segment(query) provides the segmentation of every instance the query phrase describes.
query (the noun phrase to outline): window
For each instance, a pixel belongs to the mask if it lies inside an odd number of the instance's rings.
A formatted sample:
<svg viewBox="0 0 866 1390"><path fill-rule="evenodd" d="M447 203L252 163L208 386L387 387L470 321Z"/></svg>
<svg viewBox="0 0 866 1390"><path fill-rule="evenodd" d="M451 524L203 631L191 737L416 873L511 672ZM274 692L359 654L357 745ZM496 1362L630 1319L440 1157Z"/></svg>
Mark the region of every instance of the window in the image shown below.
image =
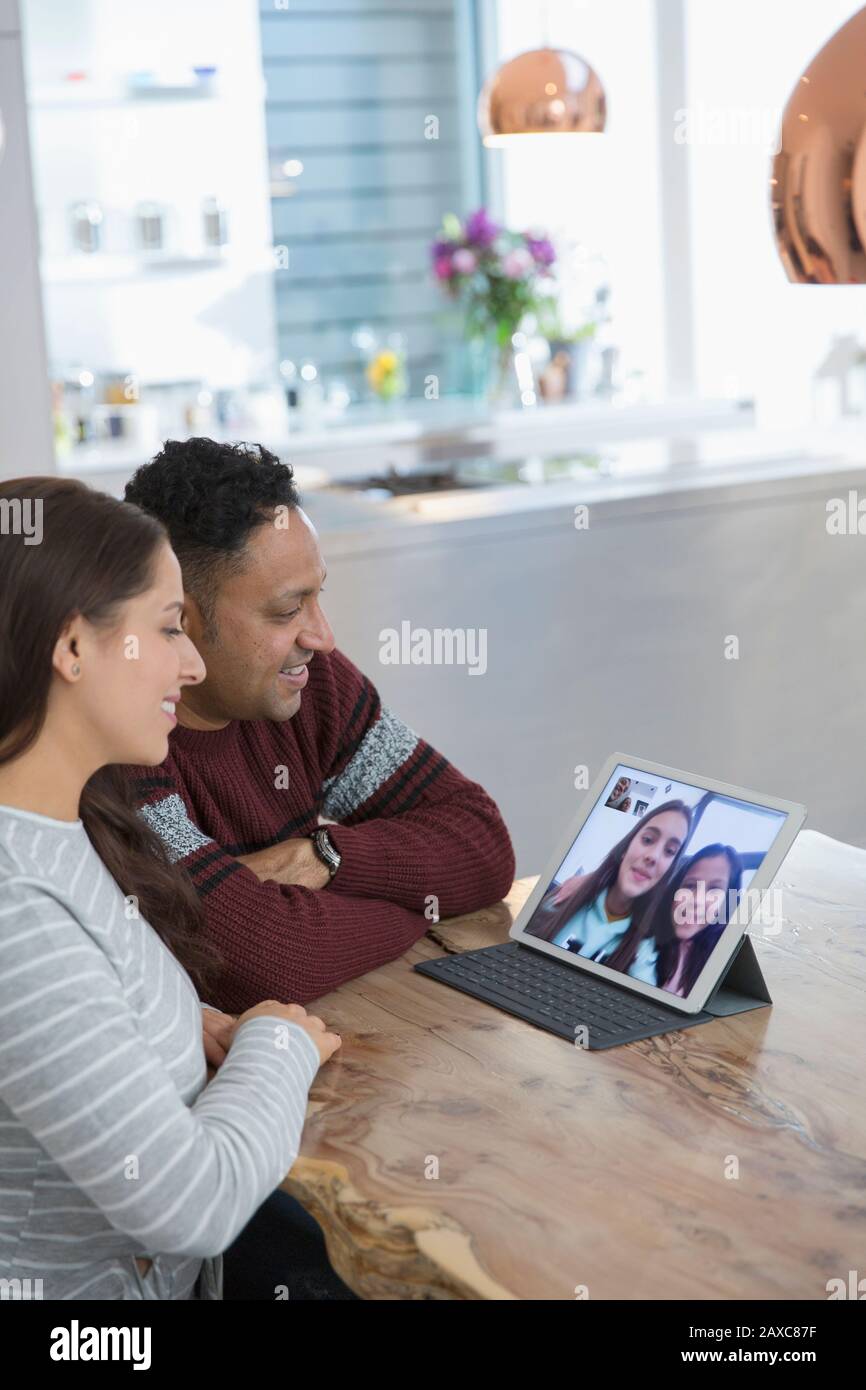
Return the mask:
<svg viewBox="0 0 866 1390"><path fill-rule="evenodd" d="M813 412L812 379L836 335L863 339L864 289L841 286L830 291L789 284L776 251L769 205L770 162L783 109L808 63L859 6L851 0L760 0L729 0L724 6L687 0L688 105L695 135L690 145L697 380L703 395L754 394L761 424L781 427L809 422Z"/></svg>
<svg viewBox="0 0 866 1390"><path fill-rule="evenodd" d="M503 213L510 226L541 225L565 248L575 244L587 254L586 280L598 278L593 258L602 255L611 292L611 340L620 351L622 376L638 372L648 394L664 392L665 283L663 271L655 10L654 0L553 0L548 4L531 4L516 0L494 0L497 53L488 55L488 67L545 44L575 50L595 69L607 93L608 117L605 135L546 140L490 153L498 161L503 183ZM581 279L580 258L576 259L576 280Z"/></svg>
<svg viewBox="0 0 866 1390"><path fill-rule="evenodd" d="M430 274L429 246L446 211L465 212L480 202L480 142L474 120L478 85L473 5L464 0L293 0L291 4L261 0L260 13L274 240L278 250L275 289L279 356L299 366L308 359L328 378L341 377L352 390L363 392L363 360L352 338L359 326L368 324L382 342L393 332L404 335L412 394L421 394L427 373L439 374L445 391L461 386L453 355L460 330L446 325L442 295Z"/></svg>

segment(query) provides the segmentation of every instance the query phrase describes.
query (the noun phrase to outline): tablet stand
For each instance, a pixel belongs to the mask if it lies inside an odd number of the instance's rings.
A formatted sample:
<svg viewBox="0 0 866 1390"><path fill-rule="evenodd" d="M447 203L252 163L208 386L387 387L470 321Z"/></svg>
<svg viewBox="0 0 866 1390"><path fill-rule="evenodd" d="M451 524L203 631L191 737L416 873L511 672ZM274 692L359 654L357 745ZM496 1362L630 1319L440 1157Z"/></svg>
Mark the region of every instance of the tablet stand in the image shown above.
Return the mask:
<svg viewBox="0 0 866 1390"><path fill-rule="evenodd" d="M727 967L704 1006L704 1011L714 1016L726 1016L766 1006L772 1003L753 945L748 935L744 934Z"/></svg>

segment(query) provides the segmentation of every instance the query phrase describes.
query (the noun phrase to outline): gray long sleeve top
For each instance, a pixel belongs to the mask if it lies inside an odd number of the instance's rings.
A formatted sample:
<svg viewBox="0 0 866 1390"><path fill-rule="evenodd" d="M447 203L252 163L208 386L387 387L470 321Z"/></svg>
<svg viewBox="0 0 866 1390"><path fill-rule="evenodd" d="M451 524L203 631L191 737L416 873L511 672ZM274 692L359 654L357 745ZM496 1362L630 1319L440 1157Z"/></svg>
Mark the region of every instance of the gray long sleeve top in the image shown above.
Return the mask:
<svg viewBox="0 0 866 1390"><path fill-rule="evenodd" d="M303 1028L274 1016L251 1019L238 1028L226 1060L208 1085L200 1002L188 975L99 860L81 821L62 822L0 805L0 1296L64 1299L177 1299L222 1297L222 1253L288 1172L297 1156L310 1086L319 1066L319 1050ZM151 1258L153 1266L143 1277L135 1257Z"/></svg>

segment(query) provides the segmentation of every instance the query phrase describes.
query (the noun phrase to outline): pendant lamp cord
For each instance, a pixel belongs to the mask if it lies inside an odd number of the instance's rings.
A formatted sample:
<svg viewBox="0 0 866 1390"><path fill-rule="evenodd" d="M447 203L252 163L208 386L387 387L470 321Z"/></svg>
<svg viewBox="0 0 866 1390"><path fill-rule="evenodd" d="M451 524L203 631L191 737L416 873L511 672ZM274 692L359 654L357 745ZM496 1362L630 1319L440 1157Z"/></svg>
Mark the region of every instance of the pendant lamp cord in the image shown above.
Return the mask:
<svg viewBox="0 0 866 1390"><path fill-rule="evenodd" d="M550 0L543 0L543 37L544 47L551 48L550 2Z"/></svg>

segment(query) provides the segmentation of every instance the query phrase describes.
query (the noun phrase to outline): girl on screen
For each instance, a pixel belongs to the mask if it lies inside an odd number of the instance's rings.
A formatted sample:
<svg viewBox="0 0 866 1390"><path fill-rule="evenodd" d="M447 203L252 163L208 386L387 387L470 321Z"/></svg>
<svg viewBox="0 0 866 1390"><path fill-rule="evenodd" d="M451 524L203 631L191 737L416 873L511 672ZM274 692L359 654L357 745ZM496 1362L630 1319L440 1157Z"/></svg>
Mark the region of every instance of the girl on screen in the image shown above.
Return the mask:
<svg viewBox="0 0 866 1390"><path fill-rule="evenodd" d="M713 951L728 922L728 907L737 903L742 881L742 863L737 851L730 846L718 843L707 846L681 863L659 898L655 935L658 953L656 982L659 987L682 997L687 997Z"/></svg>
<svg viewBox="0 0 866 1390"><path fill-rule="evenodd" d="M656 984L657 949L654 938L647 933L647 910L655 890L667 886L691 829L691 808L683 801L672 799L642 818L610 851L597 869L553 885L542 899L526 932L652 984Z"/></svg>

